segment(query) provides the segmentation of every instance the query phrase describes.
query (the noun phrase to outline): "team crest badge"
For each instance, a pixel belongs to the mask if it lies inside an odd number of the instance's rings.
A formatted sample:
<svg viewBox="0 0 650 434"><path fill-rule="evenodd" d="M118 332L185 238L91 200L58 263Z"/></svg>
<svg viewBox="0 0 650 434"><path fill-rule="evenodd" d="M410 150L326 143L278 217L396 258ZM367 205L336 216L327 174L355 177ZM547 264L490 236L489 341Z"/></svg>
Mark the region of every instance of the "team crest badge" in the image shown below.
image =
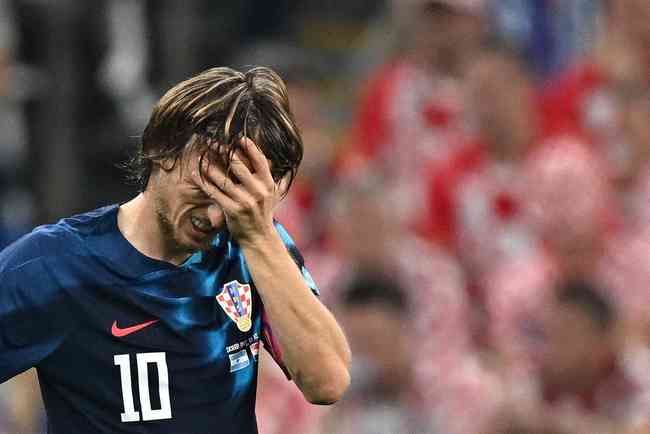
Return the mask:
<svg viewBox="0 0 650 434"><path fill-rule="evenodd" d="M251 289L249 284L242 284L237 281L232 281L225 284L220 294L216 296L218 302L230 319L234 321L240 331L245 332L249 331L252 326L252 298Z"/></svg>

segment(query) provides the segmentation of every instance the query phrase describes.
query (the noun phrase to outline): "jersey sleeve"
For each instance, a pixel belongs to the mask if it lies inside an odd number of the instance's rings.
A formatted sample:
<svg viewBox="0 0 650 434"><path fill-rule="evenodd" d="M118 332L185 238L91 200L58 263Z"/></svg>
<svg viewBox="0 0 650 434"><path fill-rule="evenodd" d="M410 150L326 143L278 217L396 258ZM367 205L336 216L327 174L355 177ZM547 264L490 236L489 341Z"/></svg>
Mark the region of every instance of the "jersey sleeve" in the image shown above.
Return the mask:
<svg viewBox="0 0 650 434"><path fill-rule="evenodd" d="M304 280L308 286L316 296L320 296L320 292L310 273L305 265L304 259L294 242L286 230L281 224L276 222L275 225L277 230L294 261L300 270Z"/></svg>
<svg viewBox="0 0 650 434"><path fill-rule="evenodd" d="M0 256L0 384L20 373L38 364L57 349L63 341L71 326L71 316L66 310L67 305L63 292L53 285L49 268L43 258L35 258L15 267L16 256L24 252L5 251Z"/></svg>
<svg viewBox="0 0 650 434"><path fill-rule="evenodd" d="M276 228L292 258L300 270L305 282L315 296L320 296L320 292L310 273L304 263L304 259L293 240L283 226L279 223L275 222ZM269 322L265 311L262 309L262 324L263 322L262 337L264 346L269 353L284 372L288 379L290 377L289 373L284 364L282 356L282 352L278 342L273 333L272 327Z"/></svg>

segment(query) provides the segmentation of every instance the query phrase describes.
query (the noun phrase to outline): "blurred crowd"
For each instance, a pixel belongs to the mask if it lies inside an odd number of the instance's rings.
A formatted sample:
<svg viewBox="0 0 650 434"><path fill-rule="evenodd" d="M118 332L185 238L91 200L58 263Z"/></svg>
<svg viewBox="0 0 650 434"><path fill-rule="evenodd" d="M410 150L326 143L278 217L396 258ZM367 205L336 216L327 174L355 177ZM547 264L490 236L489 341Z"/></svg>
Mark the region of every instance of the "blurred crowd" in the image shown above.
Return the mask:
<svg viewBox="0 0 650 434"><path fill-rule="evenodd" d="M126 200L134 190L122 182L119 166L133 146L155 100L170 85L210 65L270 65L284 76L305 144L305 160L292 191L277 213L298 244L327 304L341 322L353 347L352 385L344 400L328 408L310 406L270 359L262 359L258 401L260 433L271 434L650 434L650 239L650 3L646 0L436 0L240 2L116 0L93 1L0 0L0 243L7 243L31 226L106 203ZM0 432L40 432L43 417L33 373L0 386Z"/></svg>

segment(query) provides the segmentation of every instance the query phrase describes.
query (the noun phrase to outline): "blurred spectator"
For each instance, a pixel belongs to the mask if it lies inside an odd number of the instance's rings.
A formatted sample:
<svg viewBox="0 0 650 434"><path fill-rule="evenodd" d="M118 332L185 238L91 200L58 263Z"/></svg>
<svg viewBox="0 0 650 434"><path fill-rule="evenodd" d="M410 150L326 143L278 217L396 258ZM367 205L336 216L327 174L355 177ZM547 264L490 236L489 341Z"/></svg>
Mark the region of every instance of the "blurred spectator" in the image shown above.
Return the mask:
<svg viewBox="0 0 650 434"><path fill-rule="evenodd" d="M327 198L325 219L326 225L324 243L312 252L310 262L314 277L321 283L323 300L327 303L334 305L339 293L358 270L381 270L392 275L406 287L419 294L418 298L424 296L449 302L443 311L454 325L448 325L447 321L442 321L441 326L461 332L465 305L463 288L464 276L456 260L444 250L429 244L410 233L406 232L392 220L392 203L385 201L383 183L370 177L367 182L340 186ZM439 309L434 305L419 304L418 309ZM423 317L432 319L437 316L428 311ZM457 339L455 343L463 343L463 339Z"/></svg>
<svg viewBox="0 0 650 434"><path fill-rule="evenodd" d="M470 129L461 146L444 161L433 165L428 200L430 211L423 215L422 229L429 239L448 247L459 259L468 278L466 290L471 304L468 321L477 350L497 351L505 364L519 358L520 346L527 344L520 333L522 321L535 311L537 299L529 294L545 283L547 270L536 268L541 246L535 227L531 225L527 213L529 194L526 179L526 164L532 152L548 139L542 137L539 125L539 109L535 84L532 75L515 53L495 46L486 50L476 57L466 74L466 93Z"/></svg>
<svg viewBox="0 0 650 434"><path fill-rule="evenodd" d="M495 50L478 55L466 75L467 102L472 109L469 114L474 130L461 147L442 163L433 165L433 178L430 196L431 209L423 228L431 238L448 246L462 259L463 264L474 277L490 270L501 261L526 255L535 247L535 239L524 219L523 204L526 194L522 164L528 153L541 140L538 123L538 107L533 79L519 60L510 52Z"/></svg>
<svg viewBox="0 0 650 434"><path fill-rule="evenodd" d="M650 221L650 145L650 121L650 89L643 87L631 89L623 95L622 118L623 135L622 140L627 144L629 151L629 157L626 164L619 173L615 181L615 186L621 202L621 207L623 214L623 223L628 231L643 231Z"/></svg>
<svg viewBox="0 0 650 434"><path fill-rule="evenodd" d="M424 428L419 420L422 415L409 406L408 394L412 389L413 367L420 358L419 351L411 339L413 328L409 301L406 294L391 277L373 273L369 275L356 277L342 293L338 311L338 316L348 337L353 352L352 381L351 387L345 398L330 411L323 424L322 433L355 434L399 433L404 432L433 432Z"/></svg>
<svg viewBox="0 0 650 434"><path fill-rule="evenodd" d="M544 344L540 359L541 376L537 393L528 400L518 399L510 404L514 426L526 427L527 432L560 432L569 434L596 433L623 433L639 428L639 419L634 412L640 412L648 429L648 408L640 408L637 403L643 392L627 374L622 364L622 354L617 335L619 322L615 307L602 295L604 291L596 289L590 284L583 281L569 281L560 287L546 313L544 323Z"/></svg>
<svg viewBox="0 0 650 434"><path fill-rule="evenodd" d="M489 321L489 341L513 371L524 376L530 372L532 352L539 345L541 313L550 301L551 290L560 279L575 277L585 277L591 281L601 281L604 276L611 276L611 268L606 255L611 237L608 227L607 211L612 202L608 185L602 176L598 159L581 142L566 138L558 138L545 143L529 155L522 170L521 182L527 198L522 205L522 214L527 227L538 238L537 247L526 255L512 256L481 275Z"/></svg>
<svg viewBox="0 0 650 434"><path fill-rule="evenodd" d="M412 0L392 3L395 18L402 33L400 51L374 72L369 80L352 126L351 145L341 157L338 169L340 175L346 180L357 179L369 171L386 182L385 195L394 205L394 222L405 227L412 225L423 205L420 198L425 188L424 170L430 162L445 157L452 145L454 136L463 128L461 115L464 106L460 92L460 81L465 64L477 50L483 34L483 1Z"/></svg>
<svg viewBox="0 0 650 434"><path fill-rule="evenodd" d="M333 211L329 222L330 236L326 251L310 255L313 275L322 285L323 300L335 306L338 295L346 288L359 272L386 275L401 285L413 302L409 315L412 326L410 340L417 343L418 362L412 367L415 380L411 386L409 406L429 418L428 423L446 433L475 433L487 425L498 406L498 385L494 376L484 368L472 345L470 334L470 315L463 273L456 260L444 250L415 237L392 220L392 214L386 209L393 205L382 199L382 183L369 182L363 186L358 183L336 192L333 199Z"/></svg>
<svg viewBox="0 0 650 434"><path fill-rule="evenodd" d="M612 216L617 214L612 188L606 177L606 167L598 156L582 142L567 138L560 138L548 143L536 151L526 169L526 183L528 191L531 223L539 233L551 255L555 256L564 276L581 276L593 274L606 248L606 244L615 234L612 224Z"/></svg>
<svg viewBox="0 0 650 434"><path fill-rule="evenodd" d="M576 396L587 409L596 410L596 406L601 405L604 412L616 413L622 406L620 400L631 391L620 387L610 391L621 395L610 396L609 408L605 402L594 402L599 398L593 391L610 377L620 381L622 373L616 363L616 351L615 332L616 320L614 308L602 295L602 291L593 289L583 282L571 282L557 294L557 300L544 324L545 346L541 362L542 383L544 399L551 403L560 402L564 397Z"/></svg>
<svg viewBox="0 0 650 434"><path fill-rule="evenodd" d="M471 132L460 148L445 161L433 166L429 199L430 209L422 228L429 238L449 247L461 261L469 279L468 292L471 299L472 313L470 317L475 341L488 351L497 351L504 364L517 363L517 369L522 368L521 353L528 353L529 340L535 341L535 332L531 314L537 311L546 288L554 273L553 267L548 265L538 227L531 221L528 210L532 199L528 172L540 159L539 151L558 139L544 135L540 125L538 94L532 74L514 52L498 47L487 48L467 70L466 86Z"/></svg>
<svg viewBox="0 0 650 434"><path fill-rule="evenodd" d="M648 255L647 230L638 230L626 225L621 226L616 224L620 211L611 185L608 181L606 168L596 154L585 147L565 142L540 151L538 157L528 170L532 213L532 222L543 237L548 257L561 277L581 276L605 286L621 315L626 318L638 314L640 306L647 304L650 278L645 261Z"/></svg>
<svg viewBox="0 0 650 434"><path fill-rule="evenodd" d="M573 65L563 74L548 85L544 101L545 129L554 133L568 133L580 135L592 143L608 162L611 176L616 177L629 162L632 154L622 139L622 113L621 102L617 94L620 88L648 87L650 66L650 29L647 23L650 18L650 3L644 0L612 0L605 3L604 27L601 32L598 44L590 55Z"/></svg>

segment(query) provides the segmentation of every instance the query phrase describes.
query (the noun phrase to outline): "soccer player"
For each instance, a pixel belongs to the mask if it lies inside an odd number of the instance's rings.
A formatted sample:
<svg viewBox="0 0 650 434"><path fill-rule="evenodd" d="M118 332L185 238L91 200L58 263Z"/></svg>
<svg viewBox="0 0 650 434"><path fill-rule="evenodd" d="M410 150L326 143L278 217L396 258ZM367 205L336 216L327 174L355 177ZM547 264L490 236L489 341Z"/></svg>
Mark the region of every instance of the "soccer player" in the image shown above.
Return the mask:
<svg viewBox="0 0 650 434"><path fill-rule="evenodd" d="M349 383L350 350L337 321L317 298L318 291L290 237L273 216L276 205L287 192L302 158L302 141L290 110L285 84L270 68L255 68L243 73L227 68L213 68L179 84L166 93L155 106L130 169L141 185L141 194L125 204L108 206L36 229L0 253L0 383L31 367L36 367L47 413L49 434L102 433L244 434L257 432L254 409L259 348L262 342L310 402L325 405L339 400Z"/></svg>

